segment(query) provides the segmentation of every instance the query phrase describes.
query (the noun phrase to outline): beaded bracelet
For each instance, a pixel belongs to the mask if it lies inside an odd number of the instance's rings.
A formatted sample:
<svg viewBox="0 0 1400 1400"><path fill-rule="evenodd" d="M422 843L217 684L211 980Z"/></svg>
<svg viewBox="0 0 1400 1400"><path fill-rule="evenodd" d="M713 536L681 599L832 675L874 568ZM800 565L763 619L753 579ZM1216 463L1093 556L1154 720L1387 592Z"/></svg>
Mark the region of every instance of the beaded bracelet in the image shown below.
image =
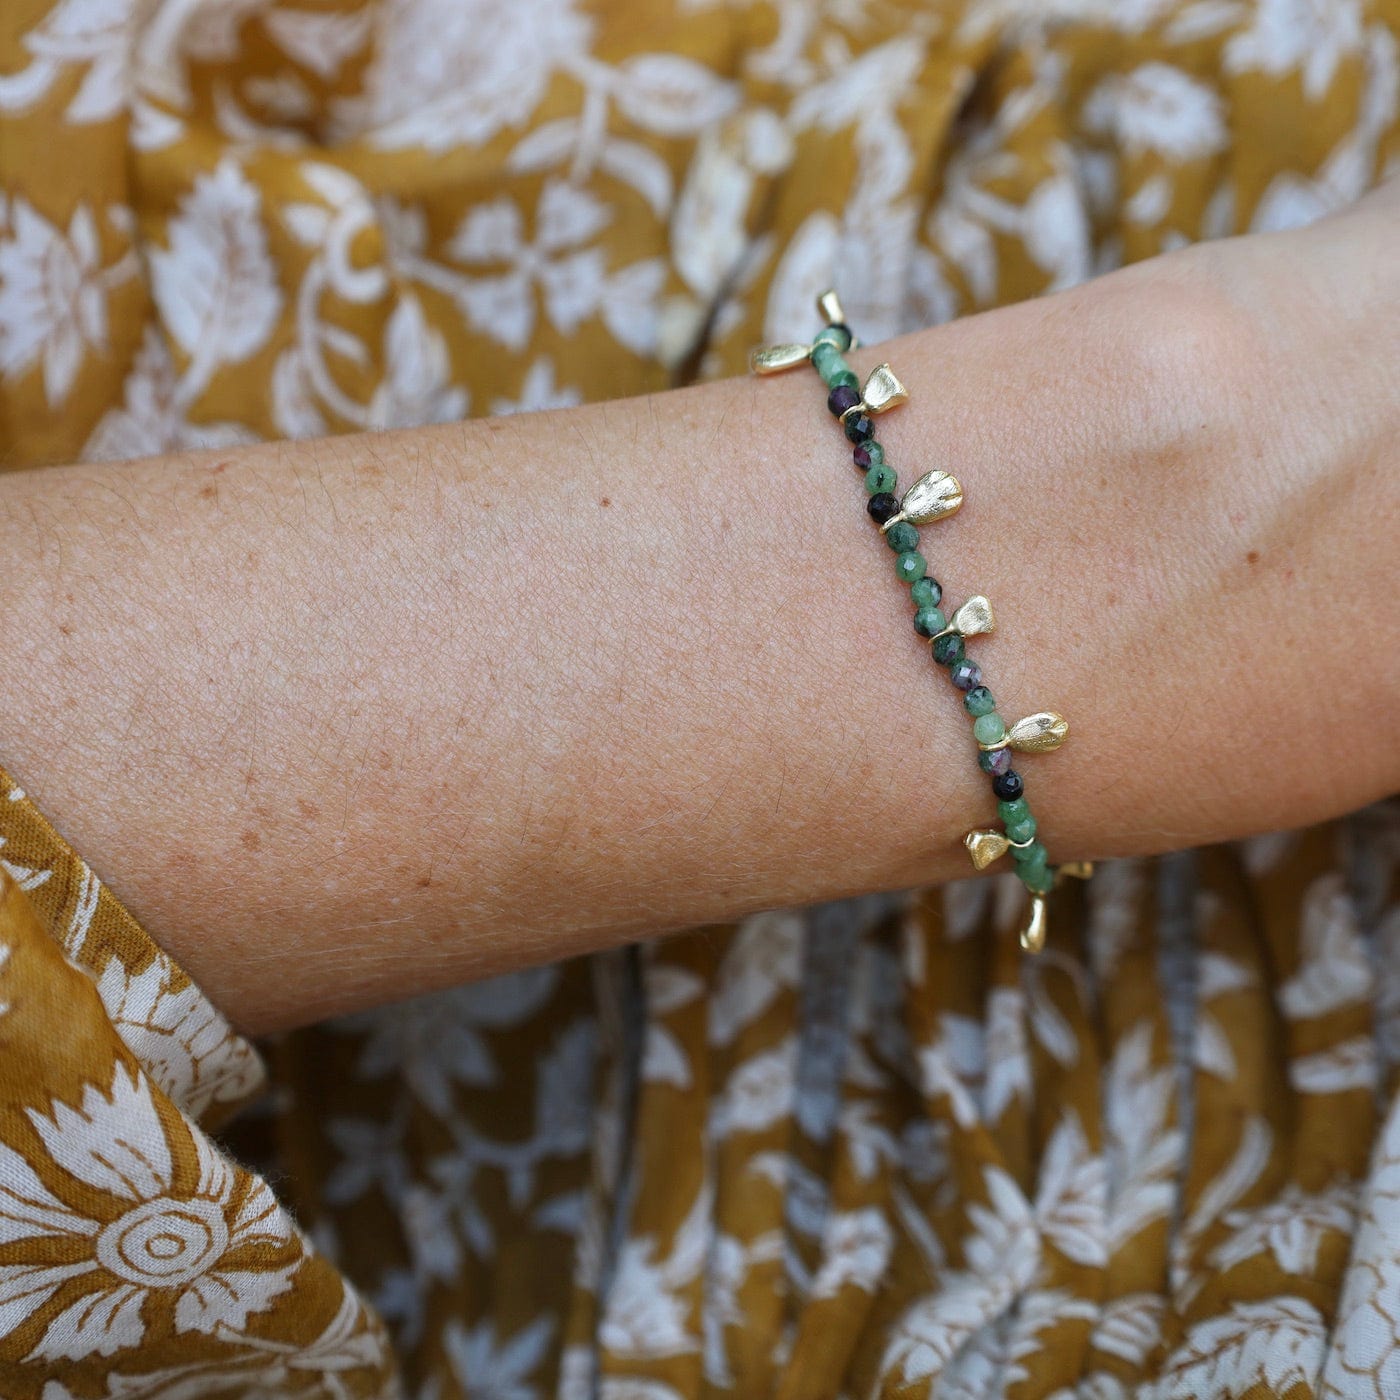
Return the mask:
<svg viewBox="0 0 1400 1400"><path fill-rule="evenodd" d="M810 361L828 388L828 406L854 447L854 464L866 474L867 510L896 556L896 573L911 588L915 631L930 640L934 661L946 668L973 722L979 767L991 776L1003 830L977 828L963 838L973 864L980 871L1010 850L1018 875L1030 895L1030 912L1020 935L1021 946L1032 953L1043 948L1047 933L1046 896L1061 877L1088 878L1093 866L1083 861L1052 866L1025 797L1023 779L1012 767L1012 752L1035 753L1056 750L1068 736L1068 722L1052 711L1033 714L1008 727L998 714L993 694L983 683L980 665L966 657L964 639L993 632L995 623L991 603L980 595L967 599L948 619L940 609L942 586L928 573L917 527L954 515L964 500L957 478L939 469L925 473L898 500L894 494L897 477L875 437L873 418L905 402L909 395L886 362L871 372L862 388L842 353L856 345L834 290L818 297L818 310L826 324L810 344L781 344L754 350L750 366L757 375L777 373Z"/></svg>

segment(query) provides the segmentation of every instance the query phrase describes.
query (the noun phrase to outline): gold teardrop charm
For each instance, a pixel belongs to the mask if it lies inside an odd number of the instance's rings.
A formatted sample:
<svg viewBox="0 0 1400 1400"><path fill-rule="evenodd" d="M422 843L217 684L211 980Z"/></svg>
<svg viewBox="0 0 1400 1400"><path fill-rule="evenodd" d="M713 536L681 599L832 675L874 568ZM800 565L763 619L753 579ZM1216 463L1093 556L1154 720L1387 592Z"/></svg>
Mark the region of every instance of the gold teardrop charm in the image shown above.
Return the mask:
<svg viewBox="0 0 1400 1400"><path fill-rule="evenodd" d="M918 479L905 493L900 503L900 512L881 529L886 529L897 520L907 520L916 525L931 523L955 514L963 502L962 489L957 479L947 472L935 470Z"/></svg>
<svg viewBox="0 0 1400 1400"><path fill-rule="evenodd" d="M827 324L844 324L847 320L835 289L828 289L819 294L816 302L818 313Z"/></svg>
<svg viewBox="0 0 1400 1400"><path fill-rule="evenodd" d="M995 627L995 619L989 599L977 594L968 600L954 613L948 630L953 631L964 637L992 633Z"/></svg>
<svg viewBox="0 0 1400 1400"><path fill-rule="evenodd" d="M860 407L864 412L874 415L882 413L907 401L909 393L895 375L889 363L882 363L872 370L864 385Z"/></svg>
<svg viewBox="0 0 1400 1400"><path fill-rule="evenodd" d="M988 829L979 829L967 833L964 838L964 843L976 870L982 870L999 858L1009 849L1010 842L1002 832Z"/></svg>
<svg viewBox="0 0 1400 1400"><path fill-rule="evenodd" d="M750 369L757 375L767 375L781 372L806 362L810 356L811 346L802 344L786 343L753 349L750 356Z"/></svg>
<svg viewBox="0 0 1400 1400"><path fill-rule="evenodd" d="M1067 721L1062 717L1051 712L1039 712L1016 722L1007 733L1008 746L1019 752L1047 752L1055 750L1065 742L1069 729Z"/></svg>
<svg viewBox="0 0 1400 1400"><path fill-rule="evenodd" d="M1046 901L1043 896L1033 894L1031 898L1029 916L1026 924L1020 932L1020 943L1022 948L1029 953L1039 953L1043 948L1047 937L1048 927Z"/></svg>

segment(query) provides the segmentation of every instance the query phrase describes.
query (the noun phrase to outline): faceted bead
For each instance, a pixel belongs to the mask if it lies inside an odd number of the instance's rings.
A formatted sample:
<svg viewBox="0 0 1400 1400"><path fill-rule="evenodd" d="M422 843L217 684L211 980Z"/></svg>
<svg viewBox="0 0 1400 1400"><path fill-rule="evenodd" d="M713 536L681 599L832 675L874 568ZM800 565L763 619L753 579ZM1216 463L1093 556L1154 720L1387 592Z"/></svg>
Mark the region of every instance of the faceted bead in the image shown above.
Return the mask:
<svg viewBox="0 0 1400 1400"><path fill-rule="evenodd" d="M823 380L830 382L830 376L840 370L849 368L843 359L839 348L829 343L816 343L811 352L811 363Z"/></svg>
<svg viewBox="0 0 1400 1400"><path fill-rule="evenodd" d="M955 665L950 672L950 678L954 686L961 691L967 692L980 685L981 681L981 671L978 663L965 659Z"/></svg>
<svg viewBox="0 0 1400 1400"><path fill-rule="evenodd" d="M996 744L1004 738L1006 732L1004 722L994 710L978 716L973 727L974 736L979 744Z"/></svg>
<svg viewBox="0 0 1400 1400"><path fill-rule="evenodd" d="M877 524L883 524L898 512L899 507L895 496L888 492L881 492L871 497L867 504L867 512Z"/></svg>
<svg viewBox="0 0 1400 1400"><path fill-rule="evenodd" d="M926 560L916 549L899 553L896 562L896 572L899 578L906 583L910 583L922 576L926 570Z"/></svg>
<svg viewBox="0 0 1400 1400"><path fill-rule="evenodd" d="M919 543L919 535L916 527L905 520L891 526L885 533L885 539L890 548L898 553L916 549Z"/></svg>
<svg viewBox="0 0 1400 1400"><path fill-rule="evenodd" d="M839 417L860 402L860 397L857 390L847 385L841 385L831 391L828 400L828 406L833 416Z"/></svg>
<svg viewBox="0 0 1400 1400"><path fill-rule="evenodd" d="M1005 833L1008 839L1014 842L1023 842L1031 840L1035 835L1037 827L1036 819L1031 814L1027 816L1005 824ZM1005 753L1007 750L999 750L998 753Z"/></svg>
<svg viewBox="0 0 1400 1400"><path fill-rule="evenodd" d="M1013 800L998 801L998 815L1003 823L1020 819L1031 814L1028 804L1023 796ZM1022 851L1017 858L1026 854Z"/></svg>
<svg viewBox="0 0 1400 1400"><path fill-rule="evenodd" d="M933 659L940 665L952 666L964 659L964 643L962 637L954 633L949 633L935 639L932 648Z"/></svg>
<svg viewBox="0 0 1400 1400"><path fill-rule="evenodd" d="M853 459L857 467L866 470L872 466L885 464L886 459L885 450L879 442L872 438L854 446Z"/></svg>
<svg viewBox="0 0 1400 1400"><path fill-rule="evenodd" d="M993 784L993 791L998 799L1009 802L1022 797L1024 789L1023 781L1017 772L1012 770L995 777Z"/></svg>
<svg viewBox="0 0 1400 1400"><path fill-rule="evenodd" d="M941 610L936 607L919 608L914 615L914 627L919 634L925 637L932 637L945 629L947 625L946 618Z"/></svg>
<svg viewBox="0 0 1400 1400"><path fill-rule="evenodd" d="M894 469L882 463L870 466L865 478L865 488L870 495L892 492L897 480L897 474Z"/></svg>
<svg viewBox="0 0 1400 1400"><path fill-rule="evenodd" d="M966 694L963 703L968 713L976 718L991 714L995 710L996 704L994 696L988 688L979 684Z"/></svg>
<svg viewBox="0 0 1400 1400"><path fill-rule="evenodd" d="M836 349L843 352L850 348L853 338L850 329L843 323L832 323L818 332L814 339L815 344L831 344Z"/></svg>
<svg viewBox="0 0 1400 1400"><path fill-rule="evenodd" d="M1017 873L1024 879L1028 874L1044 870L1048 863L1048 853L1043 843L1037 840L1032 842L1030 846L1023 848L1011 848Z"/></svg>
<svg viewBox="0 0 1400 1400"><path fill-rule="evenodd" d="M1012 762L1012 751L1008 748L980 751L978 755L978 763L982 770L994 776L1010 771Z"/></svg>
<svg viewBox="0 0 1400 1400"><path fill-rule="evenodd" d="M941 601L942 591L939 582L930 576L926 576L911 587L911 597L917 608L936 608Z"/></svg>
<svg viewBox="0 0 1400 1400"><path fill-rule="evenodd" d="M1047 867L1024 868L1017 866L1017 873L1028 890L1038 894L1048 894L1054 886L1055 872Z"/></svg>
<svg viewBox="0 0 1400 1400"><path fill-rule="evenodd" d="M849 440L854 443L862 442L873 436L875 429L874 421L868 414L854 414L844 420L844 430Z"/></svg>

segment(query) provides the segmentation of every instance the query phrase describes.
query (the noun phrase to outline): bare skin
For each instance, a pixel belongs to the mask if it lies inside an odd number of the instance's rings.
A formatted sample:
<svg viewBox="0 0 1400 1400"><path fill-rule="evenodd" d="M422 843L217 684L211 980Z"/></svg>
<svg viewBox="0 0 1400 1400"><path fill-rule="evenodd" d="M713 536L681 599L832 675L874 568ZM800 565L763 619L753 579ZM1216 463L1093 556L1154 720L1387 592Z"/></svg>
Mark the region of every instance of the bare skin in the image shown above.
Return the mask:
<svg viewBox="0 0 1400 1400"><path fill-rule="evenodd" d="M5 765L135 914L245 1031L265 1032L487 974L756 911L966 875L962 833L994 816L957 696L931 662L814 376L807 372L512 419L109 465L55 468L0 477L0 612L6 620ZM1400 511L1400 197L1392 189L1313 229L1196 248L1062 294L853 353L861 371L888 357L914 395L880 430L903 484L933 465L956 471L968 496L960 515L920 533L951 605L982 591L996 604L997 634L970 643L1007 718L1050 707L1071 718L1070 743L1019 765L1054 860L1161 851L1329 818L1400 788L1400 591L1395 588Z"/></svg>

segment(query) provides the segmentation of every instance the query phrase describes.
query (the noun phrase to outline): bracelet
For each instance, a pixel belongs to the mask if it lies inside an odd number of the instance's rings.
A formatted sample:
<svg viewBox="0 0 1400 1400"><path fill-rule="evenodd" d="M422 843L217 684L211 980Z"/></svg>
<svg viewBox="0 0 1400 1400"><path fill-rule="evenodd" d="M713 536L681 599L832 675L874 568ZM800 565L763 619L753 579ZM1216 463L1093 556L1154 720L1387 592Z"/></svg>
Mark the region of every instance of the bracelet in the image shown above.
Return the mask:
<svg viewBox="0 0 1400 1400"><path fill-rule="evenodd" d="M870 372L863 387L842 354L857 345L833 290L818 297L818 310L826 324L810 344L780 344L754 350L750 363L756 375L777 373L810 361L828 388L828 406L854 447L854 464L866 475L867 511L896 555L896 575L911 588L915 631L930 640L934 661L947 670L973 723L979 766L991 776L1003 830L977 828L963 838L973 864L979 872L1009 851L1030 897L1029 914L1020 934L1021 947L1033 953L1044 947L1047 931L1046 896L1062 877L1087 878L1093 873L1089 862L1071 862L1052 867L1024 793L1023 779L1011 766L1013 753L1041 753L1060 748L1068 734L1068 722L1052 711L1033 714L1008 727L997 712L995 698L983 681L981 667L965 655L965 638L992 633L996 622L989 600L979 595L967 599L948 619L940 609L943 588L928 572L916 527L953 516L963 503L963 489L955 477L941 469L927 472L896 499L896 474L874 436L873 418L907 401L908 393L886 362Z"/></svg>

